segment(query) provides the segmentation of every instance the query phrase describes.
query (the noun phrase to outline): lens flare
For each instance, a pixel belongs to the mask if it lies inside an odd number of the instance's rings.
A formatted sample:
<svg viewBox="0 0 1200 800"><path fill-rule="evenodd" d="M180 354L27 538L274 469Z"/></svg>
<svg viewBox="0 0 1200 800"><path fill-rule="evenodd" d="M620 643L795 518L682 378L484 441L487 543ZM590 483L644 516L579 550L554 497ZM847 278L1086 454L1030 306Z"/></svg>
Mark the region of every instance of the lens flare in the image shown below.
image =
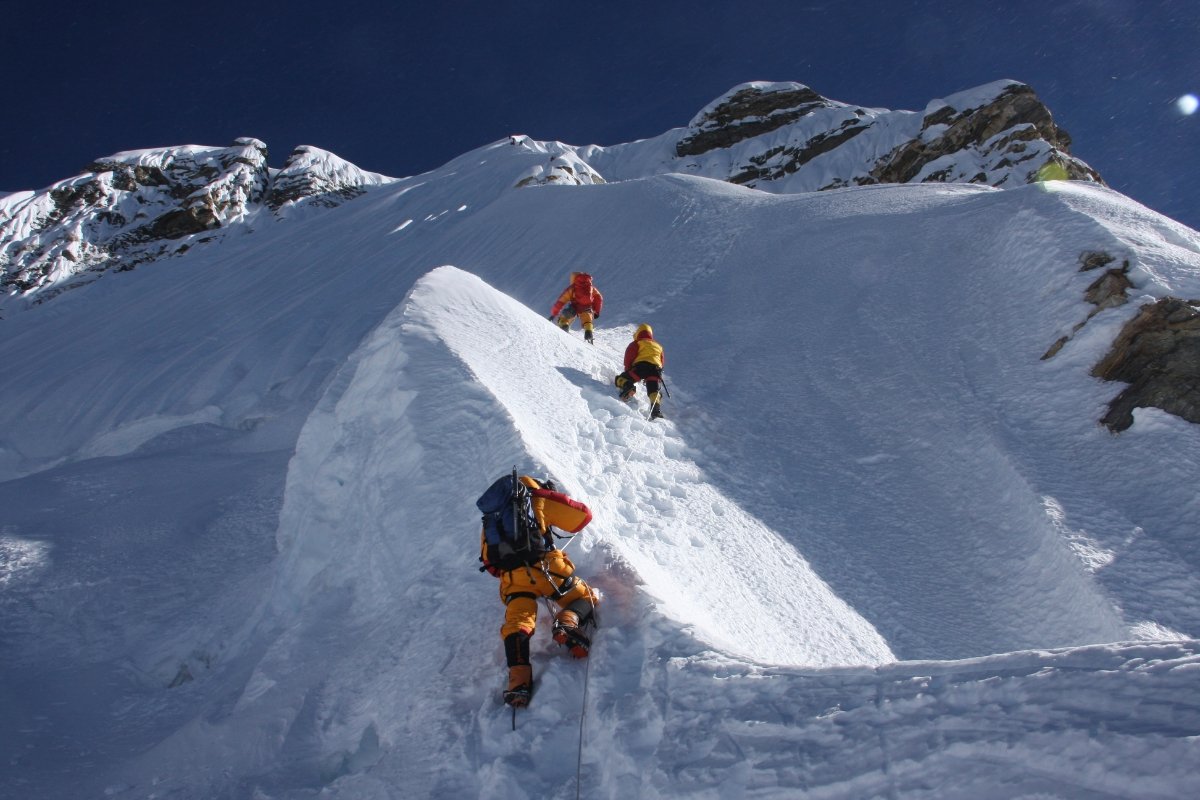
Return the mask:
<svg viewBox="0 0 1200 800"><path fill-rule="evenodd" d="M1200 98L1193 94L1186 94L1177 99L1176 104L1182 114L1190 116L1196 112L1200 106Z"/></svg>

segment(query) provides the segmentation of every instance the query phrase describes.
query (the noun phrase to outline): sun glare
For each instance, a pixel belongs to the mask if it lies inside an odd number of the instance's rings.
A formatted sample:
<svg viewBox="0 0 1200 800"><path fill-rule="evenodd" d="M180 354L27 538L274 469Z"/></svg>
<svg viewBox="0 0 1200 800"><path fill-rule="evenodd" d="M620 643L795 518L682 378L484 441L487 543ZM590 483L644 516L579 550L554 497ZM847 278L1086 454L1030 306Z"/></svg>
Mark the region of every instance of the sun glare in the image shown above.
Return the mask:
<svg viewBox="0 0 1200 800"><path fill-rule="evenodd" d="M1176 104L1182 114L1190 116L1195 113L1200 106L1200 98L1193 94L1186 94L1177 99Z"/></svg>

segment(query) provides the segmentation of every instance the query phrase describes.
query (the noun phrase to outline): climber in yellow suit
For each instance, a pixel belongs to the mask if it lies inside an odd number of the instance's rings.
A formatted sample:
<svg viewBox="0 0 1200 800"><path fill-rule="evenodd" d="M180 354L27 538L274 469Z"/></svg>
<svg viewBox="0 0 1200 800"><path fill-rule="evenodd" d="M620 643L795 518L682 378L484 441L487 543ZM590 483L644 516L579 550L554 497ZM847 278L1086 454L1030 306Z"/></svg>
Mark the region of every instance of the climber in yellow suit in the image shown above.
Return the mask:
<svg viewBox="0 0 1200 800"><path fill-rule="evenodd" d="M499 594L506 607L501 631L509 672L508 686L503 698L508 705L523 706L529 702L533 681L529 642L536 629L539 598L551 598L560 608L553 625L552 638L577 658L586 658L591 645L589 630L595 623L595 609L599 599L598 593L585 581L575 575L575 567L564 551L555 547L551 525L573 532L586 525L592 516L587 507L559 492L551 481L539 481L526 475L518 479L532 494L531 502L536 529L531 546L516 551L505 542L489 543L486 528L481 535L481 569L500 579Z"/></svg>

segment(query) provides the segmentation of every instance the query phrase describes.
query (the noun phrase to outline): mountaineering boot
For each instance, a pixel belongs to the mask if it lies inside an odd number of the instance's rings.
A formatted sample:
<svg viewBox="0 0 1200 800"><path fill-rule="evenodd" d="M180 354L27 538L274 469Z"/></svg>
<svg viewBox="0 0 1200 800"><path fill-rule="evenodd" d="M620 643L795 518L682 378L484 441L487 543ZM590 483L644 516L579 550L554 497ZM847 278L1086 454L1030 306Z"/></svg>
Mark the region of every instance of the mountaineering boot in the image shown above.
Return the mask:
<svg viewBox="0 0 1200 800"><path fill-rule="evenodd" d="M523 707L528 705L532 692L532 668L529 664L509 666L509 674L508 687L503 695L504 702L508 705L516 707Z"/></svg>
<svg viewBox="0 0 1200 800"><path fill-rule="evenodd" d="M567 647L572 656L576 658L586 658L590 648L590 638L581 631L578 622L578 615L569 610L561 613L555 621L553 628L553 637L554 641Z"/></svg>
<svg viewBox="0 0 1200 800"><path fill-rule="evenodd" d="M657 384L655 384L655 389L648 391L648 397L651 407L649 418L652 420L664 417L661 410L661 395L657 388Z"/></svg>
<svg viewBox="0 0 1200 800"><path fill-rule="evenodd" d="M626 372L622 372L614 378L614 384L619 391L619 400L625 402L629 402L633 399L636 389L636 384Z"/></svg>
<svg viewBox="0 0 1200 800"><path fill-rule="evenodd" d="M636 390L636 384L629 379L623 372L615 378L614 382L619 390L619 400L629 403L633 398Z"/></svg>
<svg viewBox="0 0 1200 800"><path fill-rule="evenodd" d="M567 647L572 656L576 658L585 658L589 654L591 639L584 631L593 623L590 599L582 598L571 603L557 615L553 626L552 635L554 641Z"/></svg>
<svg viewBox="0 0 1200 800"><path fill-rule="evenodd" d="M586 343L594 344L593 336L593 332L590 328L584 330L584 335Z"/></svg>

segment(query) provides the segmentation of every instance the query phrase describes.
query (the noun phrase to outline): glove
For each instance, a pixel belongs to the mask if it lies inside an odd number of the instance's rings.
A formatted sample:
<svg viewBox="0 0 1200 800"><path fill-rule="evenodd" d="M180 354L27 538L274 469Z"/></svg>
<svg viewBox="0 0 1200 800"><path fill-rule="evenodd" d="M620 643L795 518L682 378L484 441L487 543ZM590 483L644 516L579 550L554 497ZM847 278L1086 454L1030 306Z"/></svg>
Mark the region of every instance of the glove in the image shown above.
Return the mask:
<svg viewBox="0 0 1200 800"><path fill-rule="evenodd" d="M550 314L548 318L550 321L554 321L555 320L557 315L553 314Z"/></svg>
<svg viewBox="0 0 1200 800"><path fill-rule="evenodd" d="M597 312L593 314L593 319L598 320L600 316L601 315Z"/></svg>

